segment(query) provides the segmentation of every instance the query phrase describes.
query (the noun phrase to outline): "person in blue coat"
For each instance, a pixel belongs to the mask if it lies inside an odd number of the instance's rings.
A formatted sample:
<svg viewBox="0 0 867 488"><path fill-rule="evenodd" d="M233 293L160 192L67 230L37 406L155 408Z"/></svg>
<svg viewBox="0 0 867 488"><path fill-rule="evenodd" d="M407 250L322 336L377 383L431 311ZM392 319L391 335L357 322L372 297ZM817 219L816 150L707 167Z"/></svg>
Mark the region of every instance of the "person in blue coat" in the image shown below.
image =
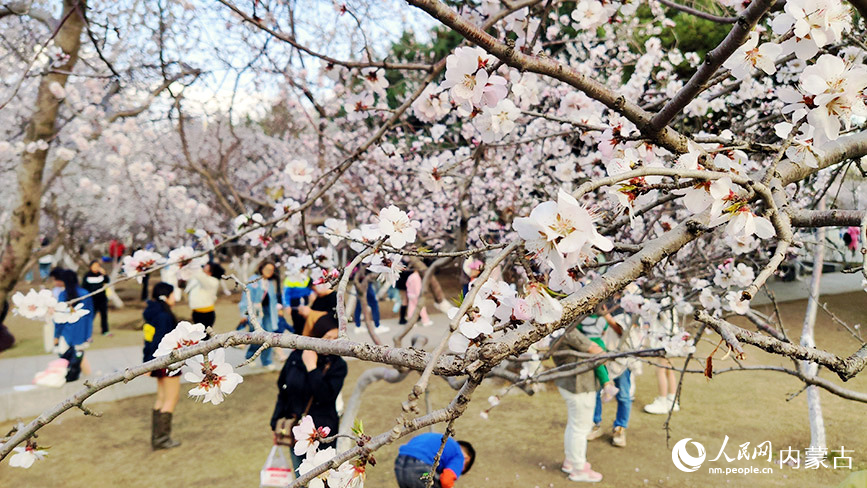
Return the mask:
<svg viewBox="0 0 867 488"><path fill-rule="evenodd" d="M437 433L425 433L416 436L407 443L400 447L398 455L395 461L395 474L400 488L423 488L429 485L426 477L433 476L435 488L453 488L458 478L469 471L475 461L475 450L468 441L458 441L451 437L447 438L435 472L432 472L435 459L442 443L443 434Z"/></svg>
<svg viewBox="0 0 867 488"><path fill-rule="evenodd" d="M91 298L87 297L80 301L88 313L74 322L64 323L55 323L54 340L54 346L60 346L60 341L62 337L67 347L72 348L75 354L83 354L80 350L86 348L92 340L92 330L94 311L94 305ZM64 270L55 276L55 286L63 288L58 297L58 301L65 302L75 300L88 294L86 290L79 285L76 273L70 270ZM91 368L86 357L82 357L81 364L81 370L86 375L91 374ZM67 351L63 349L62 354Z"/></svg>
<svg viewBox="0 0 867 488"><path fill-rule="evenodd" d="M263 261L258 268L258 273L250 278L247 290L241 296L239 307L242 318L242 323L247 323L250 331L254 331L255 327L249 317L255 317L265 331L274 332L278 330L278 321L282 311L278 308L278 304L282 305L283 297L282 298L280 278L275 265L268 261ZM271 349L267 348L261 353L260 357L263 367L272 368ZM253 356L261 345L250 345L245 355L248 359ZM248 301L252 303L252 309L250 309Z"/></svg>

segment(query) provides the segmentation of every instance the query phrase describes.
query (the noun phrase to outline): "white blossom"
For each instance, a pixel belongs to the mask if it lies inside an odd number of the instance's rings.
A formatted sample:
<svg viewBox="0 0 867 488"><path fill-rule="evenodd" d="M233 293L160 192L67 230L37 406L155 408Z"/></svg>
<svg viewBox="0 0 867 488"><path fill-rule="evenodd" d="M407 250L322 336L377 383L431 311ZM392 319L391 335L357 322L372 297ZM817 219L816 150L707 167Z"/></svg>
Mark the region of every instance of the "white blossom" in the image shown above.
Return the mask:
<svg viewBox="0 0 867 488"><path fill-rule="evenodd" d="M233 367L225 361L225 352L223 347L210 352L206 360L200 356L187 360L186 365L193 370L184 374L184 379L188 382L199 385L189 391L189 397L203 397L203 401L217 405L223 402L225 395L231 394L234 390L243 380L242 376L234 372Z"/></svg>

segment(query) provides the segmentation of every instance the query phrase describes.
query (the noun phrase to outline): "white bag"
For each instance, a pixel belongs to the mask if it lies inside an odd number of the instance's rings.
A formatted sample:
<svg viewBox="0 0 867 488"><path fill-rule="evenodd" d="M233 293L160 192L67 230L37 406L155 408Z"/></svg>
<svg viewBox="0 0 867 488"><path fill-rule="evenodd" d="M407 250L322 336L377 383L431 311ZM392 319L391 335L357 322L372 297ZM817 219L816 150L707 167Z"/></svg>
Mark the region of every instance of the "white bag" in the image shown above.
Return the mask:
<svg viewBox="0 0 867 488"><path fill-rule="evenodd" d="M293 467L290 461L286 456L281 446L275 444L272 448L267 460L260 473L260 488L266 487L283 488L287 487L296 479Z"/></svg>

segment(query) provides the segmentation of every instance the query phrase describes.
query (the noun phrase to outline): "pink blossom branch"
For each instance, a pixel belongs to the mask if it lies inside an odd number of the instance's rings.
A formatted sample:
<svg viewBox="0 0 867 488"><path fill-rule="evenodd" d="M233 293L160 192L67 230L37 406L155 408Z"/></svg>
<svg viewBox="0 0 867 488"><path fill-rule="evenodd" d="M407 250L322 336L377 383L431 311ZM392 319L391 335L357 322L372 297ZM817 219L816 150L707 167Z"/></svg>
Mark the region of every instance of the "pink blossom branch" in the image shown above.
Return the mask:
<svg viewBox="0 0 867 488"><path fill-rule="evenodd" d="M445 336L432 353L432 359L422 373L419 379L413 387L409 397L408 402L405 406L405 410L415 408L415 402L426 389L431 375L437 362L447 346L450 335L456 332L461 319L467 312L472 305L479 291L492 274L494 269L510 254L524 243L520 240L512 243L492 258L486 260L485 269L476 280L465 297L454 317L450 320L449 327L450 333Z"/></svg>
<svg viewBox="0 0 867 488"><path fill-rule="evenodd" d="M737 19L737 21L724 40L715 48L706 54L704 62L691 78L651 120L648 129L658 131L663 130L703 89L704 85L733 53L739 47L744 43L749 36L751 31L773 4L775 0L753 0Z"/></svg>
<svg viewBox="0 0 867 488"><path fill-rule="evenodd" d="M650 114L626 98L597 81L584 75L576 69L552 59L527 55L500 41L462 17L455 11L438 0L406 0L412 5L428 13L434 18L462 35L469 41L479 46L508 65L522 70L549 76L564 82L580 90L592 98L599 101L609 108L621 114L633 123L645 135L663 147L677 153L688 153L688 138L664 124L659 127L652 126Z"/></svg>

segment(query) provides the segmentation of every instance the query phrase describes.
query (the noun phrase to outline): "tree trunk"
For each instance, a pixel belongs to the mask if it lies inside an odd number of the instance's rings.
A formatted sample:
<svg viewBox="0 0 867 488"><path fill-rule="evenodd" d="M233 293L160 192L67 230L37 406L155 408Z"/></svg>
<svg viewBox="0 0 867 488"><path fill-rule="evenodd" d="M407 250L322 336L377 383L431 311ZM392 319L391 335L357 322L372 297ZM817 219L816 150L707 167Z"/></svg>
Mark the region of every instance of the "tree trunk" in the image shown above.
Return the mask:
<svg viewBox="0 0 867 488"><path fill-rule="evenodd" d="M816 237L817 241L814 252L813 269L807 308L805 315L800 344L806 347L815 347L814 331L818 308L818 300L820 296L820 291L824 254L825 228L821 226L817 231ZM819 387L812 385L806 388L811 436L810 447L826 448L826 441L824 423L819 394ZM803 373L810 377L815 376L818 371L818 364L802 360L801 365ZM824 211L825 205L824 196L819 202L819 209Z"/></svg>
<svg viewBox="0 0 867 488"><path fill-rule="evenodd" d="M41 211L42 183L48 150L38 150L33 153L24 151L17 170L18 192L18 204L11 214L11 225L6 247L0 251L0 303L4 302L17 283L18 278L32 253L38 236ZM50 143L56 133L56 120L61 102L51 93L49 86L55 82L65 87L68 75L64 73L72 72L78 58L81 33L84 25L82 15L77 10L86 8L86 0L65 0L61 18L66 20L62 22L53 43L69 56L68 61L53 72L43 75L40 81L36 103L23 140L24 144L42 140Z"/></svg>

